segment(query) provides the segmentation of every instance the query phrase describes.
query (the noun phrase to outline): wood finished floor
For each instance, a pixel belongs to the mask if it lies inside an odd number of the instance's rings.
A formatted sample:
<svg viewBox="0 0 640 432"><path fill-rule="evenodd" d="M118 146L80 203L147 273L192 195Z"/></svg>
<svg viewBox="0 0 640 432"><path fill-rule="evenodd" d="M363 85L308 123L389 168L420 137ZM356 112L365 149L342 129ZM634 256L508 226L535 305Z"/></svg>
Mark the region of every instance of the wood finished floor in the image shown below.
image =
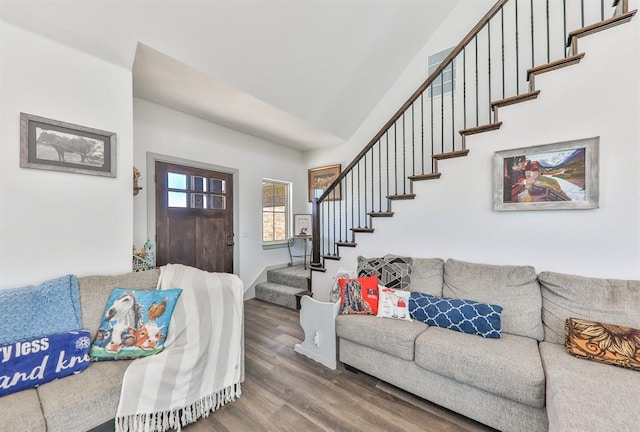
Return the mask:
<svg viewBox="0 0 640 432"><path fill-rule="evenodd" d="M384 432L486 432L492 429L430 403L363 373L356 374L346 371L341 364L335 372L293 351L294 345L304 339L297 311L253 299L245 302L245 380L240 398L184 429L188 432L251 432L255 431L320 432L349 431Z"/></svg>

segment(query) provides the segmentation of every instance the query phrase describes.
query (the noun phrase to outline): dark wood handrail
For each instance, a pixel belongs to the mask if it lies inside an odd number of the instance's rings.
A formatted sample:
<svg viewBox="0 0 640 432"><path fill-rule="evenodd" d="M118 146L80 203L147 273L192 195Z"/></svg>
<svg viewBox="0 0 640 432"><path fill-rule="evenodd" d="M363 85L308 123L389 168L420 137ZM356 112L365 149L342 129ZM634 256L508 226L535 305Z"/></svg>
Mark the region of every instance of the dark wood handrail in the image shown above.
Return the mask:
<svg viewBox="0 0 640 432"><path fill-rule="evenodd" d="M354 159L341 173L317 200L316 205L324 201L348 173L378 141L402 115L449 65L463 50L466 46L484 27L509 0L498 0L494 5L440 64L434 71L410 97L396 112L391 118L359 153Z"/></svg>
<svg viewBox="0 0 640 432"><path fill-rule="evenodd" d="M320 233L319 206L332 192L342 181L346 176L373 147L378 141L404 113L465 48L487 24L502 8L509 0L498 0L492 7L458 44L445 58L439 65L396 112L390 119L369 142L330 185L319 198L313 200L312 205L312 229L313 233L312 256L312 267L322 267L320 256Z"/></svg>
<svg viewBox="0 0 640 432"><path fill-rule="evenodd" d="M443 75L453 63L482 33L485 28L489 29L495 16L502 11L509 0L498 0L491 8L453 49L427 78L411 95L320 196L312 202L313 241L312 256L312 268L323 269L322 258L339 259L338 247L355 245L355 232L374 232L366 218L390 216L391 200L400 197L407 198L415 196L406 192L406 178L412 181L416 179L423 180L435 178L437 167L432 161L430 174L425 172L424 122L421 99L427 89L439 82L444 96ZM476 41L475 113L477 126L459 131L462 136L461 150L456 150L454 105L460 111L454 100L453 79L451 83L450 124L452 141L449 146L453 150L445 153L444 110L444 97L440 98L440 113L441 153L435 154L434 140L433 93L431 97L431 158L436 161L446 157L457 156L466 151L464 140L465 136L501 124L497 119L496 106L516 97L521 101L531 97L532 92L520 95L520 83L517 77L521 69L518 62L518 3L515 2L514 18L515 22L515 42L516 96L491 103L491 33L487 39L488 61L488 98L491 106L487 112L490 123L480 126L478 114L479 110L478 79L478 47ZM582 27L567 34L567 12L566 3L562 2L563 35L574 41L579 37L629 20L637 11L628 12L628 0L612 0L615 10L612 18L605 19L604 0L593 3L600 8L599 21L590 25L585 25L585 2L581 2L581 7L573 15L580 14ZM351 212L345 200L344 219L351 215L351 224L346 219L344 232L342 228L343 214L342 206L337 207L340 220L339 241L333 226L333 242L330 231L321 245L322 218L321 204L328 200L337 188L342 184L346 185L348 179L347 175L351 175ZM550 35L549 2L546 3L546 53L542 43L539 54L546 54L547 63L536 67L535 61L534 8L531 0L530 5L530 17L525 17L530 23L531 37L526 41L530 43L531 69L527 69L528 74L540 67L548 71L550 66L564 65L578 56L569 57L564 46L559 50L560 60L551 61ZM397 147L397 134L392 151L396 153L393 159L393 187L390 181L389 171L390 167L389 140L387 138L386 163L386 192L382 186L382 157L383 137L391 132L396 133L396 126L401 121L401 148ZM422 169L421 174L415 176L416 149L415 144L414 105L420 98L420 123ZM409 157L413 167L408 168L414 172L413 176L406 177L405 115L411 118L410 128ZM505 60L504 17L502 17L502 97L505 98ZM374 165L376 144L378 144L378 210L375 209L375 194ZM365 224L361 227L361 179L365 180L364 201L364 210ZM402 194L398 194L398 157L401 159ZM357 167L357 205L355 209L354 181L353 174ZM465 79L463 101L464 124L466 127L466 81ZM370 153L371 188L367 188L368 170L367 157ZM352 231L352 241L342 241L343 234L348 237L348 228ZM331 217L327 204L327 226L329 231ZM383 196L387 198L387 209L383 211ZM333 219L337 218L335 204L333 210ZM360 167L364 167L364 178L360 173ZM366 202L370 192L371 206ZM577 50L577 45L572 45L574 55ZM325 240L328 245L324 252L320 251L324 248ZM531 87L534 81L527 76ZM357 209L357 224L354 218ZM491 108L495 109L492 116ZM539 20L537 26L541 27Z"/></svg>

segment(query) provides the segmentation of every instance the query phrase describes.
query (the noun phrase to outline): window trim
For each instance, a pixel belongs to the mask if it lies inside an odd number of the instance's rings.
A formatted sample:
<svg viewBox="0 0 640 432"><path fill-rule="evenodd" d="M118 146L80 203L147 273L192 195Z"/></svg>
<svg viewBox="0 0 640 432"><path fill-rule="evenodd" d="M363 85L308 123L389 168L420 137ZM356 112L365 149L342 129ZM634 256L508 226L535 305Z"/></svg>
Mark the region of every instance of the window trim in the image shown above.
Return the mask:
<svg viewBox="0 0 640 432"><path fill-rule="evenodd" d="M437 79L429 87L427 93L427 97L431 97L431 93L433 93L433 98L436 98L447 95L455 91L456 62L454 58L450 68L446 68L443 72L444 73L450 72L452 79L441 82ZM452 47L428 56L427 61L427 76L430 76L433 71L439 67L443 60L452 52L455 47Z"/></svg>
<svg viewBox="0 0 640 432"><path fill-rule="evenodd" d="M293 192L292 194L293 186L292 182L267 178L263 178L261 184L262 184L261 193L261 231L262 245L264 250L287 247L288 242L291 235L292 225L293 204L292 200ZM285 221L286 228L285 239L281 240L264 241L264 208L262 204L264 187L264 183L267 183L283 185L287 187L287 195L285 199L285 211L286 223Z"/></svg>

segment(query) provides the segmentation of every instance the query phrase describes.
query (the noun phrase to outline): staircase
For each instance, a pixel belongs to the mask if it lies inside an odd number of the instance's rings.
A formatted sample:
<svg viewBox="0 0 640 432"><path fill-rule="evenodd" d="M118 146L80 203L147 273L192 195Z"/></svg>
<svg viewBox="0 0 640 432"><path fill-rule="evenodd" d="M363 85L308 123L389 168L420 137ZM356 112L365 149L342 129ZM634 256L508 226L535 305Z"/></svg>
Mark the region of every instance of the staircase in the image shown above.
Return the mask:
<svg viewBox="0 0 640 432"><path fill-rule="evenodd" d="M300 309L300 297L305 294L309 294L310 288L310 273L309 269L305 269L302 264L297 266L287 267L267 271L267 282L260 283L255 286L255 297L261 300L276 304L293 309Z"/></svg>
<svg viewBox="0 0 640 432"><path fill-rule="evenodd" d="M324 193L312 203L313 230L312 271L325 271L325 261L340 259L340 249L357 247L356 236L375 233L374 220L395 216L392 206L395 201L415 199L414 182L437 180L443 175L439 168L440 161L468 156L467 141L471 136L497 130L503 126L499 113L502 108L542 97L543 89L536 88L536 77L555 70L578 64L586 54L578 49L581 38L630 21L637 11L628 11L628 0L615 1L612 6L605 5L604 1L552 0L499 0L371 140ZM446 83L453 91L443 92Z"/></svg>

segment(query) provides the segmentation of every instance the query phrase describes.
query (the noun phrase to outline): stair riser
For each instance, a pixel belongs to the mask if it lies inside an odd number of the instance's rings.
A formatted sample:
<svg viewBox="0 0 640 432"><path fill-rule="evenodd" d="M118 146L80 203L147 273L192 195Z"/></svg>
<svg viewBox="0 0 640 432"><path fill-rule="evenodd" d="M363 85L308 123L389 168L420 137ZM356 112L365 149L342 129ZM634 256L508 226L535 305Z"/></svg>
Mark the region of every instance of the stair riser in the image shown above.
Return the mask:
<svg viewBox="0 0 640 432"><path fill-rule="evenodd" d="M295 275L291 275L284 272L280 272L277 270L269 270L267 273L267 278L268 282L277 283L277 284L286 285L306 290L309 288L309 279L307 278Z"/></svg>
<svg viewBox="0 0 640 432"><path fill-rule="evenodd" d="M285 294L276 292L266 289L259 284L255 287L255 298L271 303L280 305L292 309L296 309L296 296L293 294Z"/></svg>

